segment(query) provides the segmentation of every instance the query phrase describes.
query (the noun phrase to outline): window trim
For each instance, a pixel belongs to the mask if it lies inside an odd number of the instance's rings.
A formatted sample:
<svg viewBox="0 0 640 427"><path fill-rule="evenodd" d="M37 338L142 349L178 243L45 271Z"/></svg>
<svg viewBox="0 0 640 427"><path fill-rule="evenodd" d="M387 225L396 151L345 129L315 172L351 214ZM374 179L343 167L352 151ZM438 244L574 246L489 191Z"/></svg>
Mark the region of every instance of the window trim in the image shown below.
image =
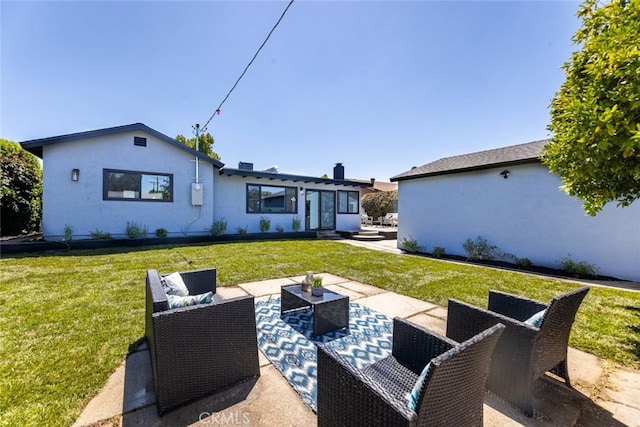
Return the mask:
<svg viewBox="0 0 640 427"><path fill-rule="evenodd" d="M275 185L252 183L247 183L245 189L245 212L248 214L262 214L260 215L269 214L277 215L286 214L297 214L298 212L299 199L297 186L291 186ZM286 196L286 190L289 189L293 190L296 199L294 203L294 211L286 211L286 203L285 206L285 211L281 212L273 211L262 211L264 210L250 211L249 208L250 204L249 199L249 187L259 187L259 193L262 193L261 187L271 187L282 188L285 192L285 198Z"/></svg>
<svg viewBox="0 0 640 427"><path fill-rule="evenodd" d="M351 190L337 190L336 210L337 214L353 214L355 215L360 213L360 192ZM358 202L356 205L356 212L349 212L349 193L353 193L357 194L357 198ZM341 193L347 193L347 211L341 210L340 197Z"/></svg>
<svg viewBox="0 0 640 427"><path fill-rule="evenodd" d="M117 201L140 202L165 203L171 203L174 199L174 175L171 173L151 172L145 171L137 171L117 169L111 169L103 168L103 201ZM153 199L141 198L109 197L108 192L108 177L110 173L136 174L139 175L151 175L164 176L169 178L169 199Z"/></svg>

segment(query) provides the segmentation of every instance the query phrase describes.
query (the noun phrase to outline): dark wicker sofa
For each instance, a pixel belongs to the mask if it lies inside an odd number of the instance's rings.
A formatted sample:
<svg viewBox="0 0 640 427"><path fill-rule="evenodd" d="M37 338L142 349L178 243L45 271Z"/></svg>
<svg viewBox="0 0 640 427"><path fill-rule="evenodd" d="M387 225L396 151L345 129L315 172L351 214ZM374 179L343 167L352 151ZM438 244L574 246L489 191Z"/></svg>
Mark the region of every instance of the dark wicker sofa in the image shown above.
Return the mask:
<svg viewBox="0 0 640 427"><path fill-rule="evenodd" d="M318 376L317 405L318 427L350 426L483 426L483 404L485 392L485 382L488 372L491 354L504 326L496 325L460 344L400 318L394 318L392 355L362 370L356 368L337 352L322 344L318 346ZM416 383L421 371L429 362L430 366L419 394L415 411L409 408L407 397Z"/></svg>
<svg viewBox="0 0 640 427"><path fill-rule="evenodd" d="M215 294L213 303L170 309L161 282L161 277L156 270L147 270L146 283L146 337L149 347L152 365L158 413L162 414L172 408L195 399L227 388L237 383L260 375L258 356L254 301L253 295L224 300ZM199 294L216 290L216 269L206 269L180 273L191 295Z"/></svg>
<svg viewBox="0 0 640 427"><path fill-rule="evenodd" d="M533 397L537 380L548 371L553 373L564 379L566 385L571 387L567 365L567 354L569 335L578 309L590 287L582 287L553 298L549 305L522 297L490 290L487 309L479 308L453 299L449 299L446 336L460 342L499 322L507 326L496 346L492 360L490 373L487 382L487 388L497 395L518 408L528 416L534 416ZM536 313L547 309L538 328L523 322Z"/></svg>

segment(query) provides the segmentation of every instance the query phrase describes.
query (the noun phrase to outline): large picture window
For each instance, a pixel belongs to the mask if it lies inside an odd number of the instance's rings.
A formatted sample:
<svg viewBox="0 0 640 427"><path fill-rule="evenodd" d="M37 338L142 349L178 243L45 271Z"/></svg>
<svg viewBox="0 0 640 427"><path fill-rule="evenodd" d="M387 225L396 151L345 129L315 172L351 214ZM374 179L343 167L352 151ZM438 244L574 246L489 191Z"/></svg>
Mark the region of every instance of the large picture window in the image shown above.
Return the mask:
<svg viewBox="0 0 640 427"><path fill-rule="evenodd" d="M150 201L171 202L173 199L173 174L167 174L119 170L103 169L103 200Z"/></svg>
<svg viewBox="0 0 640 427"><path fill-rule="evenodd" d="M297 213L297 187L271 186L247 184L247 213Z"/></svg>
<svg viewBox="0 0 640 427"><path fill-rule="evenodd" d="M340 214L355 214L359 213L359 191L338 191L337 194L338 199L337 212Z"/></svg>

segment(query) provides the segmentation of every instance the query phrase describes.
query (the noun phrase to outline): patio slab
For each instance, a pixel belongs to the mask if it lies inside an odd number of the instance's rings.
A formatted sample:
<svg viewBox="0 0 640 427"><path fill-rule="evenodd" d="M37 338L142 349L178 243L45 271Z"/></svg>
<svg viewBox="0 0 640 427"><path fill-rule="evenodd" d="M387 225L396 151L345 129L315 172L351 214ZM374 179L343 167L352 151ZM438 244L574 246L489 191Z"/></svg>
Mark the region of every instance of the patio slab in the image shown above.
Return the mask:
<svg viewBox="0 0 640 427"><path fill-rule="evenodd" d="M391 318L398 316L399 317L406 318L419 313L436 308L436 305L399 294L392 292L386 292L361 299L357 302L374 310L386 315Z"/></svg>
<svg viewBox="0 0 640 427"><path fill-rule="evenodd" d="M248 295L248 292L239 287L234 286L232 287L218 287L215 292L224 299L229 299L242 296Z"/></svg>
<svg viewBox="0 0 640 427"><path fill-rule="evenodd" d="M248 293L253 295L256 297L268 295L280 294L282 286L294 284L296 283L292 278L284 278L274 279L257 282L248 283L239 285L239 287Z"/></svg>

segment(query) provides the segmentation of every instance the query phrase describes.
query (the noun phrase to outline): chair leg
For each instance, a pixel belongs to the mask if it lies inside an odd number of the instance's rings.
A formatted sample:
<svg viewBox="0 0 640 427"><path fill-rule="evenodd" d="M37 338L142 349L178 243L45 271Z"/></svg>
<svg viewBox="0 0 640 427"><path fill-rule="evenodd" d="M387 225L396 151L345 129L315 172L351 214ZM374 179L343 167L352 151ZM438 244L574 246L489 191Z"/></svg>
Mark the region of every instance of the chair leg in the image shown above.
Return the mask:
<svg viewBox="0 0 640 427"><path fill-rule="evenodd" d="M549 371L552 373L564 379L567 386L573 388L570 381L568 368L567 359L565 359L559 363L553 368Z"/></svg>

